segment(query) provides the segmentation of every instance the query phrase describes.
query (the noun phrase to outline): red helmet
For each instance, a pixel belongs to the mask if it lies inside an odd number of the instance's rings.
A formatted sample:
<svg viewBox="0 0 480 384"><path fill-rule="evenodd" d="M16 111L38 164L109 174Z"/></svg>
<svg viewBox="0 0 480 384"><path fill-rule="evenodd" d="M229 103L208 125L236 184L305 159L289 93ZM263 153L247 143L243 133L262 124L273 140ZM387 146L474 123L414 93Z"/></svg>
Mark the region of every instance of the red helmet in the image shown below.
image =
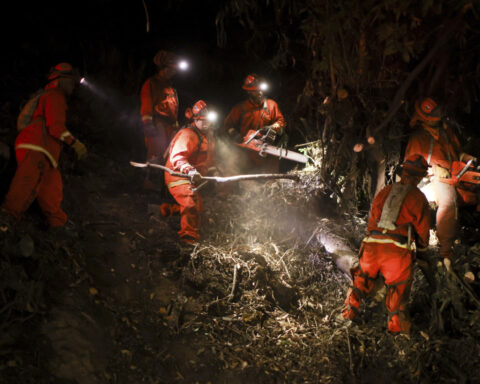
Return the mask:
<svg viewBox="0 0 480 384"><path fill-rule="evenodd" d="M52 81L61 77L67 77L74 78L74 71L72 65L68 63L64 62L58 64L51 68L47 77L49 81Z"/></svg>
<svg viewBox="0 0 480 384"><path fill-rule="evenodd" d="M425 176L427 173L428 167L430 167L427 162L423 156L418 154L415 154L410 156L405 160L401 166L402 170L408 174L414 176Z"/></svg>
<svg viewBox="0 0 480 384"><path fill-rule="evenodd" d="M208 109L206 103L202 100L200 100L196 102L192 108L193 118L195 120L203 120L207 119L208 113Z"/></svg>
<svg viewBox="0 0 480 384"><path fill-rule="evenodd" d="M437 122L441 120L441 109L435 101L431 98L426 98L415 102L415 109L418 119L423 121L427 123L432 123Z"/></svg>
<svg viewBox="0 0 480 384"><path fill-rule="evenodd" d="M176 55L171 52L163 50L159 50L155 55L153 59L154 64L159 68L160 68L168 67L177 69L177 59Z"/></svg>
<svg viewBox="0 0 480 384"><path fill-rule="evenodd" d="M256 74L251 74L246 77L242 86L243 89L247 91L253 91L264 90L263 86L266 85L266 84L262 78L261 78Z"/></svg>

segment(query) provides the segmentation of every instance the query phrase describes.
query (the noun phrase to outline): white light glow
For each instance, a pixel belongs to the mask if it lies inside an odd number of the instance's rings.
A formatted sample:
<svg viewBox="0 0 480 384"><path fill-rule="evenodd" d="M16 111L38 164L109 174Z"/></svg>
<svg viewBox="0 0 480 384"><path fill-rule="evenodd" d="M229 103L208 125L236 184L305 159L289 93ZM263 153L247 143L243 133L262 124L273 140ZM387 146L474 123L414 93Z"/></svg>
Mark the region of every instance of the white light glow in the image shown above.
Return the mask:
<svg viewBox="0 0 480 384"><path fill-rule="evenodd" d="M88 81L84 78L86 77L82 77L80 80L80 84L86 84L87 82Z"/></svg>
<svg viewBox="0 0 480 384"><path fill-rule="evenodd" d="M265 91L268 89L268 84L264 82L262 82L259 86L260 90Z"/></svg>
<svg viewBox="0 0 480 384"><path fill-rule="evenodd" d="M420 187L421 192L426 196L428 202L435 202L435 195L432 182L427 184Z"/></svg>
<svg viewBox="0 0 480 384"><path fill-rule="evenodd" d="M183 71L188 69L189 67L189 63L187 61L183 60L178 63L178 68Z"/></svg>
<svg viewBox="0 0 480 384"><path fill-rule="evenodd" d="M211 122L215 122L217 120L218 116L218 114L214 111L210 111L209 113L208 111L207 119Z"/></svg>

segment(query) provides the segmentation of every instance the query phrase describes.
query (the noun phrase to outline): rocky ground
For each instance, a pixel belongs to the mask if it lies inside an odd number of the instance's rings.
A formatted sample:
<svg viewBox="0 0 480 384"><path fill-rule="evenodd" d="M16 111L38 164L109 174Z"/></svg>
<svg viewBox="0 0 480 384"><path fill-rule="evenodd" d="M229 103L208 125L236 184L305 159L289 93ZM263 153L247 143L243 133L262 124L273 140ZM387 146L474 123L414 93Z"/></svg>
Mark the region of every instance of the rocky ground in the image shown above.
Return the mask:
<svg viewBox="0 0 480 384"><path fill-rule="evenodd" d="M303 172L299 183L290 180L242 183L226 196L218 198L212 185L204 190L205 203L203 240L193 248L177 242L179 216L161 217L157 207L164 199L163 194L142 191L143 171L129 166L128 160L114 162L92 154L84 163L64 162L65 207L70 219L66 232L51 233L42 229L42 216L34 205L21 223L14 225L3 217L0 232L2 254L0 268L0 382L5 383L246 383L431 383L478 383L480 320L479 301L480 239L477 214L466 212L458 248L460 258L455 266L461 280L468 269L473 272L475 280L466 284L470 291L439 269L433 268L437 288L432 291L420 270L416 269L411 301L411 314L414 325L411 336L392 336L386 332L386 315L381 294L367 300L361 321L354 324L339 317L350 279L339 267L337 255L326 247L325 234L357 252L365 227L365 217L356 213L338 213L336 200L315 191L315 172Z"/></svg>

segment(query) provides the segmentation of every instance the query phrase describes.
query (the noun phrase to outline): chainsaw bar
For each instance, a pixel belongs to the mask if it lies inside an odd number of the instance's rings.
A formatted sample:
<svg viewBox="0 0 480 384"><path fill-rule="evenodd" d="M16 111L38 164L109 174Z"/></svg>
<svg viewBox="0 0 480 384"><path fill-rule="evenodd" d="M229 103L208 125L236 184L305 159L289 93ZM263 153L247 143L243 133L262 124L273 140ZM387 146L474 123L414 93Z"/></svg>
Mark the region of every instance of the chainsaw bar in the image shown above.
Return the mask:
<svg viewBox="0 0 480 384"><path fill-rule="evenodd" d="M304 155L300 153L283 148L273 146L264 142L260 140L251 138L251 133L249 132L245 137L247 138L244 143L236 144L239 146L254 151L258 152L260 156L265 157L266 155L270 155L294 161L305 164L308 162L308 158Z"/></svg>

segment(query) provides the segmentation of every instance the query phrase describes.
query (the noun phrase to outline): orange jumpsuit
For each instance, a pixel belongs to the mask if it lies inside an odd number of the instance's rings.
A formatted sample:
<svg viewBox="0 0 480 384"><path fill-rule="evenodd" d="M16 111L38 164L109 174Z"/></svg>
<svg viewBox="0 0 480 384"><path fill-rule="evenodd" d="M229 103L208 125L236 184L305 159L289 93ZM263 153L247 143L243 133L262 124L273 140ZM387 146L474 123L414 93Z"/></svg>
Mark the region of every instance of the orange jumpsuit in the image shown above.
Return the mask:
<svg viewBox="0 0 480 384"><path fill-rule="evenodd" d="M67 216L60 206L63 198L61 174L57 168L62 142L71 145L75 139L65 126L67 106L65 93L58 87L58 81L52 81L45 87L46 91L40 98L36 109L33 115L31 124L19 133L15 142L17 169L2 207L18 220L20 220L22 213L28 209L32 202L36 199L46 217L48 225L52 227L65 225Z"/></svg>
<svg viewBox="0 0 480 384"><path fill-rule="evenodd" d="M275 129L279 135L282 133L285 127L285 119L279 108L277 103L271 99L266 99L258 104L254 103L250 98L234 106L224 121L224 129L227 130L234 127L243 137L247 134L249 130L257 130L265 126L278 123L279 127ZM251 151L249 155L250 164L248 166L246 171L253 167L255 169L263 169L273 171L278 171L278 159L271 156L264 158L260 157L258 153Z"/></svg>
<svg viewBox="0 0 480 384"><path fill-rule="evenodd" d="M169 144L177 129L178 109L179 102L176 90L171 85L168 81L158 74L146 80L142 87L140 96L141 102L140 112L143 124L153 123L157 130L157 135L153 137L145 137L145 143L147 151L147 161L150 161L153 157L158 157L162 158Z"/></svg>
<svg viewBox="0 0 480 384"><path fill-rule="evenodd" d="M412 279L412 249L408 245L408 226L412 226L412 240L415 240L417 247L424 248L428 247L430 224L429 206L425 196L417 187L413 187L406 195L401 205L397 220L395 221L396 229L387 231L377 225L380 219L385 202L393 186L389 184L379 192L372 203L368 228L369 235L363 240L362 245L363 250L359 262L359 267L354 270L353 288L350 289L345 303L346 307L342 315L347 319L353 319L360 305L363 296L371 292L374 286L373 280L377 278L379 271L383 276L388 289L386 299L386 307L389 314L388 329L392 332L408 332L410 324L405 317L405 311ZM402 183L407 182L403 178Z"/></svg>
<svg viewBox="0 0 480 384"><path fill-rule="evenodd" d="M432 180L436 203L438 207L436 215L436 231L438 239L440 243L440 253L442 257L451 257L458 223L457 207L457 203L468 205L478 203L474 193L464 190L456 188L449 184L441 182L438 176L437 177L434 171ZM418 130L410 137L405 153L405 159L414 154L422 154L429 164L433 165L437 165L449 170L451 169L452 161L458 161L461 151L459 140L449 127L445 125L443 128L434 128L422 123ZM468 160L464 158L463 161Z"/></svg>
<svg viewBox="0 0 480 384"><path fill-rule="evenodd" d="M178 131L171 143L166 166L174 171L185 173L194 168L204 176L210 167L214 167L214 142L212 138L201 132L194 126L190 125ZM202 207L202 199L198 192L192 190L193 184L187 179L171 175L165 171L165 182L171 194L180 206L181 222L181 227L178 233L183 240L199 239L200 222Z"/></svg>

